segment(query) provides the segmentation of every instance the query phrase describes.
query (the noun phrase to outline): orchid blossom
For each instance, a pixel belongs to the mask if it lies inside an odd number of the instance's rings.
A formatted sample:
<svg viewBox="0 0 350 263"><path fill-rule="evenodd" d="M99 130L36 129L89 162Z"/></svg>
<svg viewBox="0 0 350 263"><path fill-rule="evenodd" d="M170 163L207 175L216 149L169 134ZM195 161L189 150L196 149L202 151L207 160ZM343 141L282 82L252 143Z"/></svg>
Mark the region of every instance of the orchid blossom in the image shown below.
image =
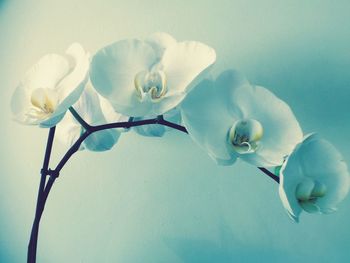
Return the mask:
<svg viewBox="0 0 350 263"><path fill-rule="evenodd" d="M65 55L49 54L43 57L30 69L17 87L11 101L11 107L14 114L14 119L21 123L29 125L38 125L45 128L53 127L62 119L69 107L77 101L83 91L88 76L89 64L89 54L84 50L80 44L74 42L67 50Z"/></svg>
<svg viewBox="0 0 350 263"><path fill-rule="evenodd" d="M340 201L344 199L349 192L350 180L349 172L347 166L338 150L329 142L321 138L316 134L311 134L304 139L302 143L300 143L286 160L283 165L280 171L281 180L279 190L280 197L288 215L297 222L302 211L326 214L336 211L336 207Z"/></svg>
<svg viewBox="0 0 350 263"><path fill-rule="evenodd" d="M113 122L121 121L125 119L122 115L115 112L112 108L109 102L96 93L96 91L92 88L91 83L88 83L83 93L78 101L69 109L78 113L80 118L90 125L98 125ZM97 132L89 135L79 148L80 150L87 149L93 151L104 151L109 150L114 146L118 139L122 130L123 129L110 129ZM71 114L67 114L57 126L57 133L59 140L69 147L73 145L74 143L81 135L85 131L84 124L83 125Z"/></svg>
<svg viewBox="0 0 350 263"><path fill-rule="evenodd" d="M144 39L126 39L111 44L97 51L90 63L89 54L77 43L71 45L64 55L49 54L41 58L27 73L15 90L11 103L14 119L21 123L49 128L49 132L41 174L35 215L28 247L28 262L35 263L40 220L51 188L65 165L77 151L86 149L91 151L100 152L110 150L117 142L122 132L133 131L143 136L154 137L162 137L168 130L175 130L188 134L213 159L220 165L232 165L238 158L256 167L279 184L279 192L284 208L293 220L298 221L302 211L313 213L329 213L335 211L338 204L349 193L350 181L349 171L342 157L333 145L313 134L303 138L303 133L297 120L289 106L270 91L264 87L253 85L241 74L234 70L223 71L214 81L208 74L216 60L216 52L211 47L196 41L177 41L167 33L156 33ZM69 148L54 168L51 169L50 160L55 134ZM271 172L269 168L275 168L275 173Z"/></svg>
<svg viewBox="0 0 350 263"><path fill-rule="evenodd" d="M93 85L98 93L110 101L116 111L124 115L134 117L142 117L150 115L155 116L160 115L176 107L185 97L195 83L203 77L216 60L216 54L214 50L208 46L199 42L191 41L178 42L169 35L164 33L158 33L149 37L145 40L133 39L122 40L114 43L101 49L93 56L90 73Z"/></svg>
<svg viewBox="0 0 350 263"><path fill-rule="evenodd" d="M281 165L284 159L302 139L302 131L293 113L287 104L265 88L251 85L239 72L229 70L222 73L216 80L206 79L199 83L181 104L181 112L184 124L193 140L206 151L219 165L231 165L239 158L254 165L268 167Z"/></svg>

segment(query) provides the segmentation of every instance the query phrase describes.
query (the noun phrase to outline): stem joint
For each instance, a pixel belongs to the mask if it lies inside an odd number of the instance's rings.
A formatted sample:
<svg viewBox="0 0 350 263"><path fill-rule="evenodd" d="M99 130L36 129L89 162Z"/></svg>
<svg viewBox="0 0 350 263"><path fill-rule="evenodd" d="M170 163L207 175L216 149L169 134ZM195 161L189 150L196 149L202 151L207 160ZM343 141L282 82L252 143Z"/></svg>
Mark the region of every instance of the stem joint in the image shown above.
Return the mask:
<svg viewBox="0 0 350 263"><path fill-rule="evenodd" d="M56 170L48 169L47 173L51 178L55 179L59 177L59 171L55 169Z"/></svg>

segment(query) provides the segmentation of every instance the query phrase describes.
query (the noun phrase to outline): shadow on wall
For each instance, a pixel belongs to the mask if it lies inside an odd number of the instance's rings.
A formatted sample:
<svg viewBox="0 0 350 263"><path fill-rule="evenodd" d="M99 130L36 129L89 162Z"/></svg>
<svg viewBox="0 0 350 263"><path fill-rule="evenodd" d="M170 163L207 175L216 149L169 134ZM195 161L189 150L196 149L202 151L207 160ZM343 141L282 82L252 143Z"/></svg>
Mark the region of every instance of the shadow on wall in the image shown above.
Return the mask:
<svg viewBox="0 0 350 263"><path fill-rule="evenodd" d="M283 90L283 98L291 105L297 105L293 109L303 126L307 125L311 127L318 125L324 126L324 121L333 121L329 123L338 126L343 125L348 116L348 99L350 95L350 79L348 76L348 71L350 64L347 48L343 44L331 43L325 47L314 48L311 39L295 47L288 46L283 48L277 48L270 52L266 52L255 66L251 73L256 78L258 83L264 83L269 88L274 87ZM311 125L307 124L310 120L314 123ZM341 51L341 53L334 52L334 50ZM319 106L324 104L324 108Z"/></svg>
<svg viewBox="0 0 350 263"><path fill-rule="evenodd" d="M218 225L219 235L217 242L208 240L181 238L183 237L172 238L166 237L163 239L166 246L177 255L179 259L186 263L210 263L214 262L221 263L242 262L242 263L265 262L286 262L284 263L300 262L300 256L288 254L286 251L279 250L271 248L268 244L258 247L254 244L243 244L235 238L230 226L226 223L222 223Z"/></svg>
<svg viewBox="0 0 350 263"><path fill-rule="evenodd" d="M0 0L0 12L3 10L9 1L7 0Z"/></svg>

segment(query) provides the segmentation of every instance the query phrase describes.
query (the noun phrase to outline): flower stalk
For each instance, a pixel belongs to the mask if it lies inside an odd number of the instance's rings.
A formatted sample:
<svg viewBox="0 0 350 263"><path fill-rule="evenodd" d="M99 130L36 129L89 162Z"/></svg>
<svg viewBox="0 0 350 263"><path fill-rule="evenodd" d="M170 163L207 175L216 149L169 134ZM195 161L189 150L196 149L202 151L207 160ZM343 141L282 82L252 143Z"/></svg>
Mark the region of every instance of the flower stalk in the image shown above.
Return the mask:
<svg viewBox="0 0 350 263"><path fill-rule="evenodd" d="M154 124L164 125L182 132L188 134L188 132L185 127L165 120L161 114L155 118L148 119L137 121L133 121L133 117L128 120L130 121L112 123L93 126L87 123L77 112L72 106L68 109L74 117L82 126L85 130L73 145L68 150L53 170L49 169L49 164L55 132L55 127L50 128L46 149L43 167L41 171L41 179L39 187L36 211L31 234L30 241L28 247L28 252L27 263L36 263L36 257L37 245L39 226L40 222L48 196L56 179L67 162L79 149L79 148L86 138L93 133L104 130L116 128L129 128L139 126ZM257 168L261 171L278 183L280 178L265 168L259 167ZM50 177L46 184L46 176Z"/></svg>
<svg viewBox="0 0 350 263"><path fill-rule="evenodd" d="M29 245L28 246L28 250L27 261L31 263L36 261L36 257L37 243L39 228L40 220L43 210L45 202L42 201L47 199L43 198L46 180L46 176L48 175L48 170L50 158L51 154L55 131L55 127L50 128L47 143L44 160L43 165L41 172L41 176L39 188L38 193L36 208L35 217L32 228Z"/></svg>

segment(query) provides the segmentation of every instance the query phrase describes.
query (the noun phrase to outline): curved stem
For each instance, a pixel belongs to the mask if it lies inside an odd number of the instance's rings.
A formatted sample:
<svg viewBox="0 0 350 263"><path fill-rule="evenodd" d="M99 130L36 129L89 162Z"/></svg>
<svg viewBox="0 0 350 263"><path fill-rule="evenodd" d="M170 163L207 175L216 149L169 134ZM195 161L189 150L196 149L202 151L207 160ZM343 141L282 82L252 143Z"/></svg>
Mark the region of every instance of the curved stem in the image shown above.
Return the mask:
<svg viewBox="0 0 350 263"><path fill-rule="evenodd" d="M66 163L74 153L78 151L82 143L92 132L88 130L86 131L85 131L71 147L66 153L58 164L54 170L57 175L58 175Z"/></svg>
<svg viewBox="0 0 350 263"><path fill-rule="evenodd" d="M93 126L84 121L78 113L71 106L70 111L76 119L83 127L85 131L69 149L59 162L54 170L49 170L48 167L52 146L53 139L54 137L55 127L50 129L42 172L41 182L40 182L35 219L33 225L31 237L28 249L28 263L35 263L36 257L37 239L40 221L48 196L57 177L64 166L73 155L74 153L78 151L83 141L91 134L103 130L117 128L128 128L145 125L156 124L167 126L182 132L188 134L187 129L181 125L164 120L163 116L161 115L155 118L136 121L130 120L126 122L119 122ZM264 167L257 167L261 171L278 183L279 183L279 177L275 175ZM50 177L45 187L46 175L50 175Z"/></svg>
<svg viewBox="0 0 350 263"><path fill-rule="evenodd" d="M158 116L158 124L159 124L175 129L187 134L188 134L188 133L187 129L183 126L164 120L163 116Z"/></svg>
<svg viewBox="0 0 350 263"><path fill-rule="evenodd" d="M70 158L79 148L82 143L90 134L103 130L115 128L129 128L133 127L153 124L157 124L167 126L180 131L184 133L188 134L187 129L183 126L165 120L161 115L156 118L149 119L136 121L132 121L111 123L96 126L92 126L83 121L86 125L86 130L67 152L63 157L56 167L54 171L58 174ZM275 175L267 169L262 167L258 167L259 171L260 170L271 178L279 184L279 177ZM83 120L72 107L74 114L75 118Z"/></svg>

